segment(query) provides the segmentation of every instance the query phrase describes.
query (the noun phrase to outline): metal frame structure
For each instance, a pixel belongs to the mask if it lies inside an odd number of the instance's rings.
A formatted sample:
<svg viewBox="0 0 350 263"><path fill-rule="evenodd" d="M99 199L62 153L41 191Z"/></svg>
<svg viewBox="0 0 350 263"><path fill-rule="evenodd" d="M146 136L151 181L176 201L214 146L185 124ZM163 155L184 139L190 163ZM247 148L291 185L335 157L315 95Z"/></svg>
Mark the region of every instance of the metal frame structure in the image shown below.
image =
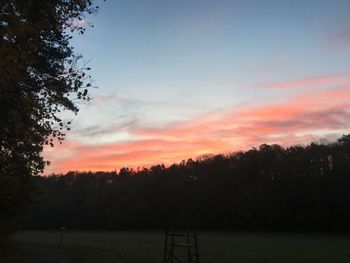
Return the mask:
<svg viewBox="0 0 350 263"><path fill-rule="evenodd" d="M191 263L199 263L198 243L197 236L194 224L188 223L177 223L169 225L166 231L165 237L164 248L164 256L163 263L184 263L186 262ZM180 256L181 252L183 257Z"/></svg>

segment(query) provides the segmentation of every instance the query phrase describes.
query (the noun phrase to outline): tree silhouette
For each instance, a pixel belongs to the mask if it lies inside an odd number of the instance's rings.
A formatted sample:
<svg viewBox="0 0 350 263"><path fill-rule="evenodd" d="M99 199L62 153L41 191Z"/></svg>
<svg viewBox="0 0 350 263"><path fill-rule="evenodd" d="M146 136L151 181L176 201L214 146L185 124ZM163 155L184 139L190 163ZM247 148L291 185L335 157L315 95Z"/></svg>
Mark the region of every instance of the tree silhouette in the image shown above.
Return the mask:
<svg viewBox="0 0 350 263"><path fill-rule="evenodd" d="M41 1L1 0L0 5L0 147L0 218L14 214L31 193L33 176L40 174L48 163L41 154L45 145L51 145L64 139L65 133L69 128L71 122L65 122L60 116L60 112L64 110L78 112L77 102L89 100L88 89L91 85L90 76L85 72L90 69L81 64L79 55L75 54L69 43L72 32L84 33L83 23L84 15L95 12L98 7L94 6L90 0L49 0Z"/></svg>

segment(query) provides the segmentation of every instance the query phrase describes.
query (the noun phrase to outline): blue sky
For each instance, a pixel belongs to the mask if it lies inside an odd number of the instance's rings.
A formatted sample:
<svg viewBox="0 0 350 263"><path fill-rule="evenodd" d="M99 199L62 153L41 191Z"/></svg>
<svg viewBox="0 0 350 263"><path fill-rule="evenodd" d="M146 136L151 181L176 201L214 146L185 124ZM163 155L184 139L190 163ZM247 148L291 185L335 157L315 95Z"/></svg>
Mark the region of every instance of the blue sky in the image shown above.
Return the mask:
<svg viewBox="0 0 350 263"><path fill-rule="evenodd" d="M47 156L54 162L49 171L61 172L68 169L101 170L117 169L123 166L146 166L162 162L169 163L208 153L222 153L246 149L263 142L287 145L294 143L304 143L324 137L333 138L348 131L347 99L350 67L350 1L282 1L195 1L191 0L163 1L134 0L122 1L99 1L100 11L97 15L87 17L93 28L88 27L85 35L75 37L72 43L76 51L90 61L91 73L98 88L91 91L94 100L89 105L83 106L81 112L73 122L73 131L68 135L66 145L47 150ZM259 108L261 112L282 104L284 110L289 109L277 118L268 113L253 119L249 114ZM302 116L318 116L328 112L328 126L320 125L319 120L302 120ZM304 125L294 126L289 130L275 128L297 117ZM277 124L274 129L263 129L259 125L263 122ZM87 156L77 167L73 167L75 157ZM265 132L247 137L258 126ZM209 129L210 124L221 126L216 130ZM301 112L291 114L292 107L298 108ZM99 149L99 158L94 158L93 152ZM322 100L328 95L323 104L315 99ZM230 136L225 133L235 128ZM302 100L311 102L298 105ZM244 120L236 116L247 116ZM172 148L169 144L179 144ZM69 165L67 159L74 160ZM230 124L224 125L226 119ZM59 150L62 154L56 157Z"/></svg>

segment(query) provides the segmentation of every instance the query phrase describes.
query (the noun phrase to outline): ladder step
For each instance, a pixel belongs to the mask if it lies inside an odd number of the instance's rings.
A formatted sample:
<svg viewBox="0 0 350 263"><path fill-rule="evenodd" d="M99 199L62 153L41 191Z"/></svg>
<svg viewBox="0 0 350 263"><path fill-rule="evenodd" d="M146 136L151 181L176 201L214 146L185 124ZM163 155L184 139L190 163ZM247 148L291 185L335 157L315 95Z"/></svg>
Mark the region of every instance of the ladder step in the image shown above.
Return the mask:
<svg viewBox="0 0 350 263"><path fill-rule="evenodd" d="M197 236L194 235L189 235L191 234L186 235L188 234L178 233L167 233L168 236L172 236L185 237L192 237L193 238Z"/></svg>
<svg viewBox="0 0 350 263"><path fill-rule="evenodd" d="M194 247L195 245L196 244L188 243L174 243L174 246L189 247Z"/></svg>
<svg viewBox="0 0 350 263"><path fill-rule="evenodd" d="M171 233L167 235L173 236L186 237L188 236L185 234L175 233Z"/></svg>

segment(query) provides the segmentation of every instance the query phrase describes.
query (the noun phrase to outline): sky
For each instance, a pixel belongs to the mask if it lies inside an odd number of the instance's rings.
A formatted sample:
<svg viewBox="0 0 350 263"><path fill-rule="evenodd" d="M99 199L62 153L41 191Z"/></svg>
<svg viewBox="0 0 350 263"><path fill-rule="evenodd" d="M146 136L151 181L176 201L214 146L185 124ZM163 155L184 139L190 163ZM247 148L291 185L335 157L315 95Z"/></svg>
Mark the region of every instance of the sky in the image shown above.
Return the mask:
<svg viewBox="0 0 350 263"><path fill-rule="evenodd" d="M96 88L89 90L93 100L87 105L81 104L78 116L65 115L66 120L72 120L72 128L63 144L45 148L44 155L51 163L44 173L63 173L70 170L89 171L114 171L123 167L140 168L162 163L166 165L209 154L223 154L246 150L264 143L271 144L277 143L286 146L297 144L304 145L314 141L327 140L332 141L344 134L350 133L350 0L240 0L126 0L122 1L108 0L97 2L100 8L99 14L86 17L87 33L74 37L71 43L77 53L82 54L89 64Z"/></svg>

